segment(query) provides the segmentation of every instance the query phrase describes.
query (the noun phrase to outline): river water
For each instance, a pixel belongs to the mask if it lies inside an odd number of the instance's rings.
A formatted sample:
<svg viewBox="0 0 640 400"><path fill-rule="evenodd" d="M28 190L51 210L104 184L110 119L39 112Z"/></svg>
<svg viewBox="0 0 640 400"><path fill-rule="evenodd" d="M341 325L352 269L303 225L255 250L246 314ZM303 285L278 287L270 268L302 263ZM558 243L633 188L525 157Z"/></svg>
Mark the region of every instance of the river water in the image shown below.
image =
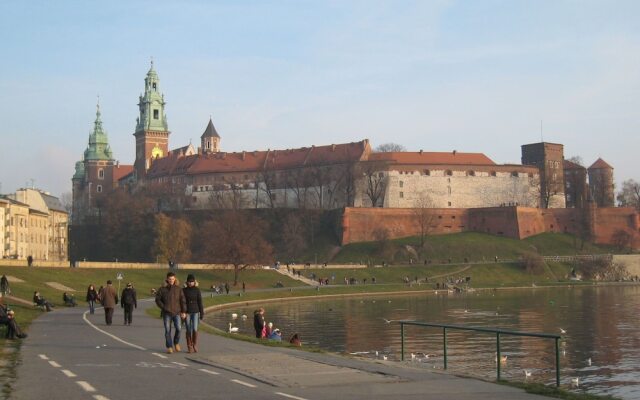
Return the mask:
<svg viewBox="0 0 640 400"><path fill-rule="evenodd" d="M591 286L568 288L537 288L513 290L481 291L454 294L443 291L421 295L358 297L306 300L265 304L266 319L282 330L285 339L297 331L305 344L340 353L356 353L360 356L400 361L400 326L392 320L406 319L427 322L513 330L529 332L560 334L564 330L560 356L562 385L568 388L577 384L572 390L598 394L608 394L627 399L640 399L640 286ZM502 377L507 380L555 383L555 363L554 340L546 339L501 336L501 353L508 357L502 365ZM494 334L448 331L448 369L452 372L487 379L496 379L496 339ZM410 361L412 352L416 357L411 362L425 368L443 369L442 329L406 326L405 359ZM253 306L230 309L209 315L206 321L226 331L229 322L238 327L240 334L253 335ZM239 317L233 321L231 313L237 313Z"/></svg>

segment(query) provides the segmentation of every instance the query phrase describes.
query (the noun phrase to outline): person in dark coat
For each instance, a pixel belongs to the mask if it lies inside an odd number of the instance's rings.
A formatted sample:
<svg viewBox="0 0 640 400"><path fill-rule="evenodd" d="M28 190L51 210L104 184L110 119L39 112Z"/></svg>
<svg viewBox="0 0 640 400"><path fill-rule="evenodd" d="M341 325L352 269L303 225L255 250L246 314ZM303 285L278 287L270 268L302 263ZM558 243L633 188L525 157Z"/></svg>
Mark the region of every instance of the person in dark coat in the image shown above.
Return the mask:
<svg viewBox="0 0 640 400"><path fill-rule="evenodd" d="M124 310L124 325L131 325L132 321L132 317L133 309L137 307L137 300L136 291L130 281L123 290L121 294L121 306Z"/></svg>
<svg viewBox="0 0 640 400"><path fill-rule="evenodd" d="M0 279L0 291L2 296L5 296L10 294L10 290L8 278L3 274L1 278Z"/></svg>
<svg viewBox="0 0 640 400"><path fill-rule="evenodd" d="M186 339L189 353L198 351L197 345L198 343L198 329L199 321L204 318L204 309L202 299L202 295L194 275L190 273L187 277L187 285L183 290L187 308L186 313L186 318L185 322L186 328Z"/></svg>
<svg viewBox="0 0 640 400"><path fill-rule="evenodd" d="M170 355L174 350L178 353L181 349L179 344L181 329L181 319L186 318L186 302L184 294L174 273L168 271L164 285L157 290L155 300L156 304L161 310L165 333L165 340L167 351ZM173 338L171 334L172 326L173 325L175 331Z"/></svg>
<svg viewBox="0 0 640 400"><path fill-rule="evenodd" d="M94 314L95 310L95 304L98 300L98 293L95 288L94 284L90 284L87 290L86 299L89 305L90 310L90 314Z"/></svg>
<svg viewBox="0 0 640 400"><path fill-rule="evenodd" d="M22 331L18 325L15 319L15 315L13 310L9 310L0 300L0 325L7 325L6 338L9 339L17 339L15 338L23 339L27 337L27 334Z"/></svg>
<svg viewBox="0 0 640 400"><path fill-rule="evenodd" d="M43 297L42 297L38 291L34 291L33 301L36 305L40 307L44 307L48 312L51 311L54 306L48 301Z"/></svg>
<svg viewBox="0 0 640 400"><path fill-rule="evenodd" d="M260 308L254 311L254 327L256 335L256 338L262 338L266 337L266 327L264 313L265 312L264 308Z"/></svg>
<svg viewBox="0 0 640 400"><path fill-rule="evenodd" d="M69 292L64 292L63 295L63 302L65 306L75 307L77 304L73 295L68 293Z"/></svg>
<svg viewBox="0 0 640 400"><path fill-rule="evenodd" d="M106 325L111 325L114 311L115 307L118 303L118 296L116 291L112 284L112 280L108 280L106 286L101 289L99 293L99 297L104 308L105 312L105 319Z"/></svg>

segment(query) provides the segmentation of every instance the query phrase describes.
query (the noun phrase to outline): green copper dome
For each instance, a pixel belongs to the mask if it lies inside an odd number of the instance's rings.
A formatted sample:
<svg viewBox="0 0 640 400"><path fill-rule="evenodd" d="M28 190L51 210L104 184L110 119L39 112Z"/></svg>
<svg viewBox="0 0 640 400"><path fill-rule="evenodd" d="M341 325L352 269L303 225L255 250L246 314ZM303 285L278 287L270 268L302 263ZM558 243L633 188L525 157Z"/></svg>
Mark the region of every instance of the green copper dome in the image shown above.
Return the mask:
<svg viewBox="0 0 640 400"><path fill-rule="evenodd" d="M99 105L97 105L96 118L94 122L94 128L89 137L89 143L87 148L84 153L84 160L112 160L112 152L108 143L107 135L102 126L101 115Z"/></svg>
<svg viewBox="0 0 640 400"><path fill-rule="evenodd" d="M84 170L85 172L84 165L84 161L80 160L82 161L77 161L75 165L75 173L72 178L73 179L83 179L84 177Z"/></svg>

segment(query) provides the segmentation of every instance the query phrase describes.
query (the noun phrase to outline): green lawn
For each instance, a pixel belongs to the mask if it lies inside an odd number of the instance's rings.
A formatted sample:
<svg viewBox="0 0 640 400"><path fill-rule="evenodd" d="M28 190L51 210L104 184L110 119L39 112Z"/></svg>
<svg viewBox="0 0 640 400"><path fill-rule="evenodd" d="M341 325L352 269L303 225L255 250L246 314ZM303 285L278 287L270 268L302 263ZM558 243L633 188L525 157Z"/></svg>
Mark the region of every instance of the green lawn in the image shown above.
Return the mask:
<svg viewBox="0 0 640 400"><path fill-rule="evenodd" d="M389 263L407 263L411 258L416 259L415 255L411 250L419 253L419 260L430 260L434 263L462 262L466 259L472 262L492 261L497 256L501 259L516 259L524 253L533 252L543 255L599 254L613 252L610 247L585 243L581 249L573 235L554 233L547 233L520 240L473 232L466 232L454 234L428 236L423 250L419 248L419 237L409 237L390 241L393 248L393 260L388 256L383 258L378 250L379 246L378 242L364 242L345 245L332 261L332 263L381 263L385 261Z"/></svg>

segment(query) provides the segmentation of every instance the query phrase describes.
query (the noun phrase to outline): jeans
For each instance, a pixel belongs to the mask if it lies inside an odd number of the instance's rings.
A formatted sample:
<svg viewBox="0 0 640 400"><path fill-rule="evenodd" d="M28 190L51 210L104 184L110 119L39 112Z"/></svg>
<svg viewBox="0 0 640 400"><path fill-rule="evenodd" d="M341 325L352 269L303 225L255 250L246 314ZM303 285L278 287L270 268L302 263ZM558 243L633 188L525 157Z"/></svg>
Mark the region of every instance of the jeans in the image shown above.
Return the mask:
<svg viewBox="0 0 640 400"><path fill-rule="evenodd" d="M95 310L95 301L93 300L88 301L89 304L90 314L94 314Z"/></svg>
<svg viewBox="0 0 640 400"><path fill-rule="evenodd" d="M187 335L189 335L198 330L199 318L199 313L188 313L185 322L186 327Z"/></svg>
<svg viewBox="0 0 640 400"><path fill-rule="evenodd" d="M181 329L181 319L179 314L174 316L167 314L163 314L163 322L165 331L165 335L166 347L169 348L174 347L174 345L179 343L180 339ZM173 324L175 331L173 338L173 340L171 336L171 324Z"/></svg>

